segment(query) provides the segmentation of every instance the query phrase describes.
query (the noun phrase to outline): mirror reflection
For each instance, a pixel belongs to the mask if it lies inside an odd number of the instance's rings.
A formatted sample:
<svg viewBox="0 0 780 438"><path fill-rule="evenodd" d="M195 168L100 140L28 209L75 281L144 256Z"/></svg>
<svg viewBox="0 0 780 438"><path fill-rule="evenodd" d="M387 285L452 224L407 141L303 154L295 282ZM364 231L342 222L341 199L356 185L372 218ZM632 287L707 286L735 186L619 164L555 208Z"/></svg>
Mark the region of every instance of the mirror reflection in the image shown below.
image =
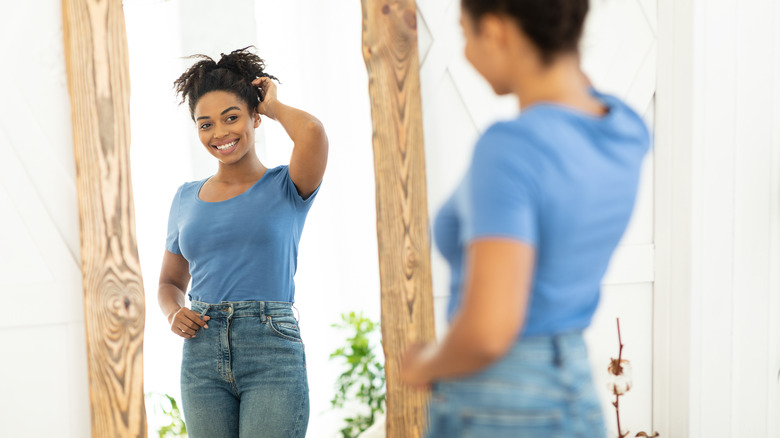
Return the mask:
<svg viewBox="0 0 780 438"><path fill-rule="evenodd" d="M126 1L124 5L130 55L132 139L131 152L139 251L144 275L147 305L144 357L150 435L172 420L159 411L169 403L165 393L184 404L188 428L223 427L216 421L239 390L243 405L267 413L234 423L248 429L279 425L287 430L305 431L307 415L309 436L337 436L346 418L362 408L346 403L345 409L332 409L336 379L344 370L344 361L328 357L345 343L351 331L330 326L342 322L341 315L356 312L373 321L380 319L368 86L360 46L360 6L303 2ZM216 348L230 324L233 355L223 363L189 347L211 342ZM264 72L279 79L230 89L245 70L247 81L262 75L255 55L264 60ZM252 305L206 306L224 301L260 301L267 303L263 309ZM182 367L182 363L205 361L211 377L196 376L197 366ZM215 64L203 58L185 58L196 53L211 57ZM271 418L272 424L254 424L257 418ZM378 348L378 327L370 336ZM266 385L283 377L287 384ZM355 26L333 26L347 20ZM295 302L291 307L270 302ZM229 53L251 45L247 52ZM176 96L175 79L183 95ZM263 96L260 106L250 100Z"/></svg>

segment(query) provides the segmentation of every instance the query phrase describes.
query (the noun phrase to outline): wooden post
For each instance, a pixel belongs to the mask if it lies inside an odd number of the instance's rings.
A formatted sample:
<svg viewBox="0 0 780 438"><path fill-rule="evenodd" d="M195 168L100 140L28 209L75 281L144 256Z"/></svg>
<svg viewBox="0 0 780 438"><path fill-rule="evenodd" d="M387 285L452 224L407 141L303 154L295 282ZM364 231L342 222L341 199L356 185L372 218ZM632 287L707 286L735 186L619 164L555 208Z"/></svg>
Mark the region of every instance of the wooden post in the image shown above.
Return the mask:
<svg viewBox="0 0 780 438"><path fill-rule="evenodd" d="M135 227L129 157L129 87L128 56L122 0L62 0L66 60L71 104L81 232L81 254L83 278L91 411L92 437L146 437L146 420L143 396L142 348L145 310L140 266L135 237Z"/></svg>
<svg viewBox="0 0 780 438"><path fill-rule="evenodd" d="M373 124L373 144L376 184L377 226L381 289L381 323L386 362L387 384L387 437L410 438L424 436L428 392L409 388L399 382L400 360L405 348L413 342L430 341L435 338L427 208L427 192L426 187L415 2L411 0L388 1L362 0L363 14L363 54L368 72Z"/></svg>

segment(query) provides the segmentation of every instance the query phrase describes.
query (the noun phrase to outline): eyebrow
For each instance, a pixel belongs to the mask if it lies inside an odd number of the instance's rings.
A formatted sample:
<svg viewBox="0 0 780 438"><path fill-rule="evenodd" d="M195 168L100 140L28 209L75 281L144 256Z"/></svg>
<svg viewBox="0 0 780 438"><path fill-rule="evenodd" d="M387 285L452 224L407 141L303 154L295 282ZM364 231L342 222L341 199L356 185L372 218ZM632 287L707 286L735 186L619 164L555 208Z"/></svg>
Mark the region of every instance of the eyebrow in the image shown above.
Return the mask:
<svg viewBox="0 0 780 438"><path fill-rule="evenodd" d="M230 107L221 112L220 115L223 115L228 112L232 110L240 110L240 108L235 106L231 106L233 107ZM197 120L205 119L209 119L211 117L207 116L201 116L203 117L198 117Z"/></svg>

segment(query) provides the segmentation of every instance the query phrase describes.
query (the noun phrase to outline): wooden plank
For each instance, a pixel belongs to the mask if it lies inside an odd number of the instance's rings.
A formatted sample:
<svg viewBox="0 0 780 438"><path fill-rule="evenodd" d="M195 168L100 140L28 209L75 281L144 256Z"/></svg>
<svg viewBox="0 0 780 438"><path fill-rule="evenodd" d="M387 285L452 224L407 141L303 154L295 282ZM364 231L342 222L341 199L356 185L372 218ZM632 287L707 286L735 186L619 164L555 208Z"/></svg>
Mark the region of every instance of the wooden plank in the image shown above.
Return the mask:
<svg viewBox="0 0 780 438"><path fill-rule="evenodd" d="M362 0L363 20L363 54L368 72L373 124L373 143L376 183L377 229L380 269L382 332L386 361L387 385L387 436L408 438L424 436L428 392L404 386L398 379L401 354L410 343L435 339L427 209L427 201L420 92L418 48L416 22L416 8L414 0L384 1Z"/></svg>
<svg viewBox="0 0 780 438"><path fill-rule="evenodd" d="M146 437L146 422L143 398L142 347L145 309L140 267L135 236L135 224L129 161L129 94L128 55L124 19L121 0L62 0L66 61L71 104L81 231L81 256L84 292L91 410L92 437Z"/></svg>

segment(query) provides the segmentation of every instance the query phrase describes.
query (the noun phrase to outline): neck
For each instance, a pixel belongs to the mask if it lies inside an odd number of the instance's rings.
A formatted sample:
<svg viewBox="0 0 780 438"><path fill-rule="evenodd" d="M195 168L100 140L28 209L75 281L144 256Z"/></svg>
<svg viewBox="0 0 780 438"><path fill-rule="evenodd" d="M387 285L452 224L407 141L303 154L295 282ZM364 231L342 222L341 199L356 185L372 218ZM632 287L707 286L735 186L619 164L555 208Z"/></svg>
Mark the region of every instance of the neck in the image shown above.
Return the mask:
<svg viewBox="0 0 780 438"><path fill-rule="evenodd" d="M260 161L253 147L237 162L230 164L219 162L219 166L214 178L217 181L232 183L243 183L249 181L254 181L260 178L267 169Z"/></svg>
<svg viewBox="0 0 780 438"><path fill-rule="evenodd" d="M518 96L521 110L540 102L551 102L573 107L589 113L604 114L604 109L600 102L591 95L589 91L590 84L586 76L581 72L578 55L567 55L558 58L547 66L540 65L530 69L518 64L514 69L512 88L512 92Z"/></svg>

